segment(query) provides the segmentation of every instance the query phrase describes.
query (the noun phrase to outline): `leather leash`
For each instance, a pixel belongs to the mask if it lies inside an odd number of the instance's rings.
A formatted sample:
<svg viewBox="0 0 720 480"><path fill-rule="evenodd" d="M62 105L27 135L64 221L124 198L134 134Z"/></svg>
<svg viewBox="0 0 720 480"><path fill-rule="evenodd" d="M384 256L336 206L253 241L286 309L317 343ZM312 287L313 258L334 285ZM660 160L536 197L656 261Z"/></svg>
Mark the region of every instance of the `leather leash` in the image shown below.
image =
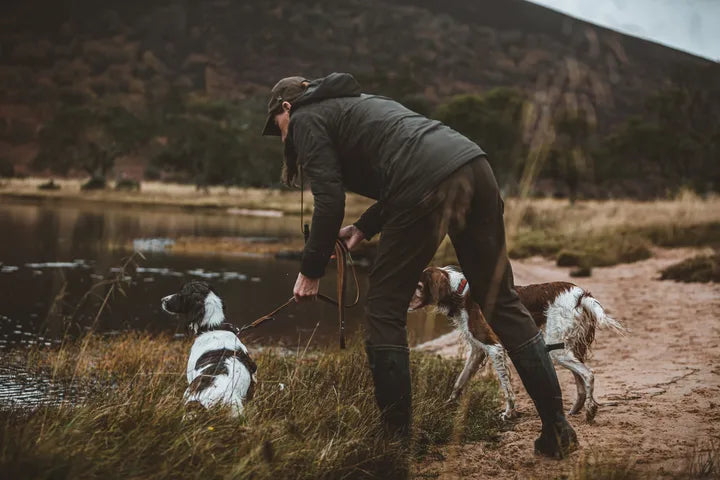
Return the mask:
<svg viewBox="0 0 720 480"><path fill-rule="evenodd" d="M331 298L321 293L317 293L317 298L338 307L339 336L340 348L346 349L345 334L345 309L357 305L359 301L359 282L357 277L357 273L348 249L344 242L340 239L336 239L335 244L335 256L337 267L337 300ZM289 298L286 302L267 314L244 326L239 329L239 333L256 327L269 320L273 320L275 315L290 305L295 302L294 296ZM347 266L349 265L352 271L355 287L356 295L354 301L350 305L346 305ZM301 228L306 244L309 238L309 228L308 224L304 223L304 211L303 192L304 188L302 174L302 169L300 166L301 196Z"/></svg>
<svg viewBox="0 0 720 480"><path fill-rule="evenodd" d="M340 348L346 349L345 334L345 309L357 305L359 301L359 283L356 271L345 243L338 239L335 245L335 254L337 266L337 300L321 293L316 294L318 299L338 307L339 334ZM274 320L276 314L283 310L295 302L294 296L289 298L286 302L267 314L260 317L251 323L243 326L239 329L239 333L256 327L269 320ZM346 295L347 269L348 263L352 272L354 281L356 294L352 303L346 306Z"/></svg>

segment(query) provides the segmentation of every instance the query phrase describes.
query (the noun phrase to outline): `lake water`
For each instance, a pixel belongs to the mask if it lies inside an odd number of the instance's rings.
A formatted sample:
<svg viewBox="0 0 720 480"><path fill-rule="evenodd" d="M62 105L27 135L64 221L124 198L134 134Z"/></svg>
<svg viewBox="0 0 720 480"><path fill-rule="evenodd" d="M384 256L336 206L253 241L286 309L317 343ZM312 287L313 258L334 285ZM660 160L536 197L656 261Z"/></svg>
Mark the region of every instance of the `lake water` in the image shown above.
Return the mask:
<svg viewBox="0 0 720 480"><path fill-rule="evenodd" d="M0 348L38 344L51 346L66 334L77 335L90 329L110 333L132 330L184 334L187 330L177 320L161 311L159 302L162 297L175 292L189 279L205 279L214 286L226 304L229 321L241 326L272 310L290 297L300 262L269 257L208 254L200 255L170 254L161 250L164 243L181 236L230 237L277 239L300 235L297 217L264 218L234 215L221 211L191 211L147 207L3 200L0 211ZM292 346L306 343L318 323L313 345L337 345L337 320L335 308L320 301L307 304L293 305L267 323L247 335L249 343ZM78 310L77 305L94 284L118 276L118 269L135 248L143 249L144 259L137 259L137 268L126 272L123 294L114 294L100 316L95 317L107 287L95 289ZM426 341L450 330L446 322L420 311L409 315L410 343ZM364 298L367 287L367 273L360 269L361 304L347 311L347 334L352 335L362 323ZM329 266L327 277L321 282L321 291L335 297L334 267Z"/></svg>

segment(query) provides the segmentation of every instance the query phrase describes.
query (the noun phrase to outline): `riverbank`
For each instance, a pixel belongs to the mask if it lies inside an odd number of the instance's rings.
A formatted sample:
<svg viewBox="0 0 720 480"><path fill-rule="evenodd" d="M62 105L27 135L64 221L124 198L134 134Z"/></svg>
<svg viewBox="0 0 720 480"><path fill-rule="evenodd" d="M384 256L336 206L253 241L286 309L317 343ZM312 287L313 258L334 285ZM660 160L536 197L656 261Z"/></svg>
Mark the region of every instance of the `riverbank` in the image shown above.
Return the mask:
<svg viewBox="0 0 720 480"><path fill-rule="evenodd" d="M398 442L386 440L378 429L380 423L367 362L360 339L351 340L348 350L308 350L308 341L289 353L249 346L251 355L258 365L256 390L241 419L229 418L226 411L218 409L187 419L182 399L187 383L184 372L191 341L129 333L110 338L92 335L62 344L61 348L0 352L2 364L19 363L24 365L30 379L51 378L54 383L72 384L83 396L67 397L64 403L41 406L30 410L0 408L0 470L5 478L235 478L239 479L398 478L413 460L435 454L438 446L452 442L493 441L500 427L498 390L493 380L475 382L462 405L449 409L445 402L453 387L453 372L460 367L460 362L422 353L412 353L414 437L410 456Z"/></svg>
<svg viewBox="0 0 720 480"><path fill-rule="evenodd" d="M526 199L510 198L506 200L505 219L510 257L516 259L539 255L556 260L562 266L576 267L578 274L589 275L592 268L632 262L650 258L654 247L720 247L720 196L710 196L703 198L689 192L685 192L672 199L643 202L631 200L579 201L573 204L561 199ZM70 202L149 209L197 209L238 218L261 217L278 218L297 234L266 242L246 239L187 236L172 238L165 246L169 254L261 255L296 258L303 245L300 223L300 195L297 190L245 189L233 187L210 187L206 193L190 185L144 182L140 191L133 192L109 190L82 192L80 180L57 180L60 190L38 190L38 186L48 180L33 178L21 180L13 179L0 184L0 198L38 202ZM349 193L346 200L345 224L354 221L372 204L371 200ZM438 264L456 263L455 254L447 238L433 261ZM312 194L305 192L304 212L309 223L312 212ZM370 244L358 257L372 258L374 245ZM119 248L134 249L132 244L122 244Z"/></svg>
<svg viewBox="0 0 720 480"><path fill-rule="evenodd" d="M0 184L0 198L23 200L71 202L92 202L104 204L125 205L131 207L155 207L193 209L213 209L225 211L229 214L240 215L267 216L300 215L300 190L282 189L264 189L212 186L205 191L196 189L193 185L175 184L148 181L142 183L139 191L114 190L112 182L107 189L102 190L82 191L81 186L86 180L70 179L57 179L53 182L60 188L52 190L43 190L37 188L49 180L45 178L5 179ZM346 213L359 215L372 204L371 200L355 195L349 194L346 201ZM312 194L306 191L304 209L306 214L312 214Z"/></svg>
<svg viewBox="0 0 720 480"><path fill-rule="evenodd" d="M183 374L190 340L126 332L116 336L89 335L54 347L0 351L0 364L22 364L30 389L39 388L38 378L50 379L57 384L74 384L81 397L67 397L64 404L0 411L0 466L9 478L46 478L55 472L64 477L161 478L231 477L236 478L373 478L388 478L388 470L407 461L397 445L381 441L375 429L378 421L369 373L359 340L354 340L347 351L306 349L306 341L287 351L249 346L258 366L258 389L242 421L228 419L221 410L185 422L181 398L186 382ZM682 284L658 279L658 270L698 252L691 249L658 250L652 259L631 264L598 269L594 278L581 281L631 332L622 338L599 331L589 363L596 373L596 397L603 404L593 424L572 416L582 447L563 462L533 456L532 444L540 425L516 374L512 377L521 417L506 424L500 423L501 398L492 372L473 378L459 404L444 403L462 366L460 341L451 334L420 346L412 354L413 393L415 434L411 460L412 478L465 479L567 478L576 479L717 478L720 436L716 400L718 393L718 333L714 326L720 309L720 284ZM566 271L538 257L514 263L518 284L569 279ZM563 368L558 369L567 409L576 392L572 376Z"/></svg>

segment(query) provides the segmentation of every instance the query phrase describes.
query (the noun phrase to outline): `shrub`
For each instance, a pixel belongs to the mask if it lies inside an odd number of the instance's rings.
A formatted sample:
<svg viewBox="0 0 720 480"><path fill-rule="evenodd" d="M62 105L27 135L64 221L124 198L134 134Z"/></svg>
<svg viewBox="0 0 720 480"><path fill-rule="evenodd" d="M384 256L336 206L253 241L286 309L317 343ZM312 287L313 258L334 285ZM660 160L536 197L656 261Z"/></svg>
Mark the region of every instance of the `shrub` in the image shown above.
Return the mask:
<svg viewBox="0 0 720 480"><path fill-rule="evenodd" d="M58 190L62 187L54 182L54 179L50 179L50 180L44 183L41 184L36 187L40 190Z"/></svg>
<svg viewBox="0 0 720 480"><path fill-rule="evenodd" d="M81 190L85 191L96 190L101 190L106 188L107 183L104 177L91 177L88 181L81 185Z"/></svg>
<svg viewBox="0 0 720 480"><path fill-rule="evenodd" d="M124 178L117 181L115 185L115 190L122 191L140 191L141 185L139 181L132 179L128 178Z"/></svg>
<svg viewBox="0 0 720 480"><path fill-rule="evenodd" d="M701 255L681 261L666 268L661 271L661 280L669 279L684 282L700 282L704 283L711 282L720 282L720 253L716 253L712 255Z"/></svg>
<svg viewBox="0 0 720 480"><path fill-rule="evenodd" d="M533 230L531 231L521 231L510 243L509 254L510 258L524 258L536 255L549 256L554 256L561 248L561 240L545 230Z"/></svg>

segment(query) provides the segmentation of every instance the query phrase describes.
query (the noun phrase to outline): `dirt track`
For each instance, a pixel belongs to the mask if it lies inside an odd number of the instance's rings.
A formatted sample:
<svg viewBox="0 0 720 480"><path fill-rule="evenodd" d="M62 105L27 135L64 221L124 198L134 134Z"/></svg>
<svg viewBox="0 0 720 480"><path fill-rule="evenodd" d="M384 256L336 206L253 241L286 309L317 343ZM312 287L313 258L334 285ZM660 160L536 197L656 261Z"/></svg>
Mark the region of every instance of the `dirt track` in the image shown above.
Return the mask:
<svg viewBox="0 0 720 480"><path fill-rule="evenodd" d="M516 374L513 381L522 415L511 430L502 433L499 447L474 444L445 448L443 461L432 461L420 466L418 474L442 479L463 478L555 478L574 473L578 459L585 455L618 460L652 476L669 477L686 466L690 452L720 445L720 284L686 284L659 280L658 270L696 253L688 249L657 250L654 257L645 261L594 270L591 278L571 279L566 271L543 259L513 262L517 284L562 280L572 281L590 290L613 315L632 331L624 338L603 330L598 332L592 355L588 363L596 373L596 399L601 403L617 403L613 406L601 406L593 424L588 424L582 414L570 418L578 433L582 448L563 462L542 459L532 454L532 443L539 429L539 422ZM458 338L451 334L423 345L423 349L449 356L459 355ZM558 371L567 411L575 398L575 388L572 376L565 368Z"/></svg>

